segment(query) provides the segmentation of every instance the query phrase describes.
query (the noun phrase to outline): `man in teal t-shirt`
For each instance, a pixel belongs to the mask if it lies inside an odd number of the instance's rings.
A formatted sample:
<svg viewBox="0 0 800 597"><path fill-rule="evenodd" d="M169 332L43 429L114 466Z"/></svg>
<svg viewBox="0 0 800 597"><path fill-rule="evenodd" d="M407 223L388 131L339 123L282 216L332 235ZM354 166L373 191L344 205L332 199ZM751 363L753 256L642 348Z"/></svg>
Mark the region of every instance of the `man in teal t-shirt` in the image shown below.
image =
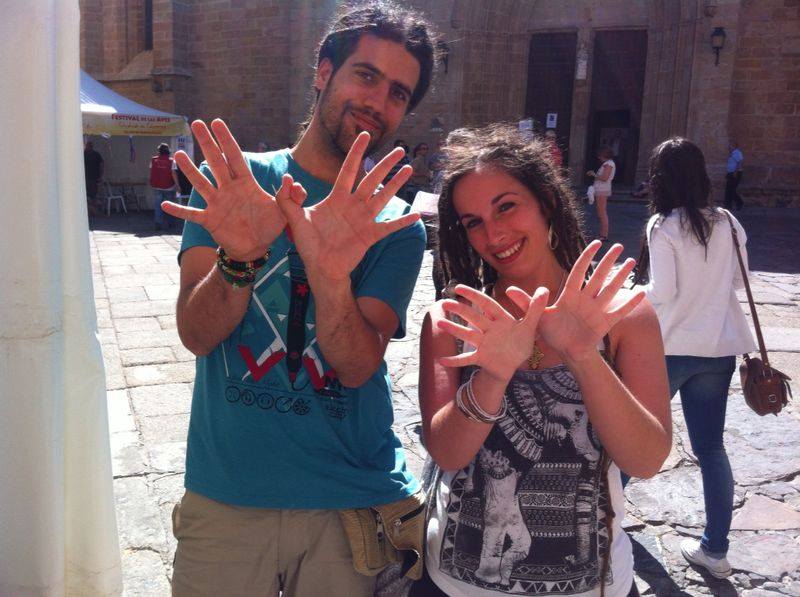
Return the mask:
<svg viewBox="0 0 800 597"><path fill-rule="evenodd" d="M308 595L371 595L375 579L354 572L351 551L336 510L389 504L419 491L418 482L407 472L401 444L392 431L391 386L383 357L388 341L405 334L405 314L418 274L425 243L424 228L405 203L393 196L412 173L407 166L382 188L379 183L404 154L398 148L365 175L361 160L393 135L405 114L419 102L429 86L433 65L433 45L426 25L417 14L383 3L356 8L340 17L320 46L315 82L317 98L311 121L294 147L266 154L243 154L223 121L191 125L207 162L198 170L184 153L175 158L195 187L188 207L165 203L164 211L187 220L180 254L181 288L177 309L178 329L183 343L198 356L188 440L184 497L173 513L177 542L172 595Z"/></svg>

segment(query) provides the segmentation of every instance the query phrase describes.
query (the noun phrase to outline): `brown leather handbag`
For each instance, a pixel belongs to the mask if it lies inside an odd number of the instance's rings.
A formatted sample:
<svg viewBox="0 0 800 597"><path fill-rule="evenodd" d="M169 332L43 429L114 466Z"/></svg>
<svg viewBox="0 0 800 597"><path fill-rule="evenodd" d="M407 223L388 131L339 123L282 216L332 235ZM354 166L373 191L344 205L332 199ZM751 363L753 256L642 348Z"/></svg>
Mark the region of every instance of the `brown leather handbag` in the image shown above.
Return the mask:
<svg viewBox="0 0 800 597"><path fill-rule="evenodd" d="M729 214L725 212L732 231L733 241L742 275L756 333L761 358L751 357L747 354L742 355L744 360L739 368L742 389L747 404L756 414L763 416L770 413L777 415L788 402L791 392L791 388L788 382L791 378L770 366L766 349L749 283L748 274L745 268L741 253L737 232Z"/></svg>

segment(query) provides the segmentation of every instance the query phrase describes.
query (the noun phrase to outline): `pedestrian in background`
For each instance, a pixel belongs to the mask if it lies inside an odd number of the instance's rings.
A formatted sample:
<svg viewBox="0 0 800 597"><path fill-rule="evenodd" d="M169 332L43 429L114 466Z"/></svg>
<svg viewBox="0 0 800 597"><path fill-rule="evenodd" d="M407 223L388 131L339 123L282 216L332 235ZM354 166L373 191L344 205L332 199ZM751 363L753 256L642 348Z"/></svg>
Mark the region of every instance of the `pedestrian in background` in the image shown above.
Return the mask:
<svg viewBox="0 0 800 597"><path fill-rule="evenodd" d="M730 209L735 205L737 210L741 210L744 204L742 199L738 192L738 187L742 178L742 174L743 154L736 140L732 139L729 144L729 154L726 165L726 181L725 188L724 205L726 209Z"/></svg>
<svg viewBox="0 0 800 597"><path fill-rule="evenodd" d="M411 165L413 169L413 173L409 182L409 192L412 203L417 191L429 191L430 187L431 172L428 161L428 155L429 147L427 143L420 143L413 149Z"/></svg>
<svg viewBox="0 0 800 597"><path fill-rule="evenodd" d="M382 183L386 185L400 170L405 165L410 164L409 155L409 148L403 139L396 139L393 144L393 148L401 147L404 151L404 154L400 161L394 165ZM408 203L413 202L409 198L409 192L408 194L409 184L405 183L397 193L396 195Z"/></svg>
<svg viewBox="0 0 800 597"><path fill-rule="evenodd" d="M597 157L600 161L601 165L598 171L590 170L586 174L594 179L594 193L595 203L600 224L600 230L599 239L604 242L608 240L609 230L609 220L607 212L607 202L612 193L612 182L614 178L616 170L616 166L613 160L613 151L611 147L604 145L597 151Z"/></svg>
<svg viewBox="0 0 800 597"><path fill-rule="evenodd" d="M431 154L429 160L429 167L431 171L431 193L440 194L442 189L443 174L445 163L445 155L443 152L443 140L439 137L436 141L435 150Z"/></svg>
<svg viewBox="0 0 800 597"><path fill-rule="evenodd" d="M711 186L702 152L693 142L674 136L657 146L650 157L650 209L652 216L646 226L646 239L635 281L641 284L657 312L663 337L671 395L681 391L681 403L692 449L701 468L706 516L706 525L701 540L685 539L681 544L681 552L687 560L708 570L714 577L721 578L731 575L731 568L726 558L733 506L734 482L723 438L728 392L736 361L735 355L753 351L755 344L735 291L744 285L734 248L731 226L736 227L744 262L747 266L746 234L739 222L728 211L713 207L710 198Z"/></svg>
<svg viewBox="0 0 800 597"><path fill-rule="evenodd" d="M155 192L154 201L154 230L161 230L164 223L164 214L161 207L162 202L175 200L180 193L180 184L177 174L177 165L172 157L169 145L162 142L157 148L158 154L151 158L150 167L149 183ZM168 227L173 228L174 218L168 215Z"/></svg>
<svg viewBox="0 0 800 597"><path fill-rule="evenodd" d="M98 187L99 183L102 178L104 169L104 161L100 153L95 150L91 141L85 142L84 156L85 180L89 215L98 215L102 213L102 203L98 198Z"/></svg>
<svg viewBox="0 0 800 597"><path fill-rule="evenodd" d="M547 129L545 133L545 138L549 146L551 159L556 167L559 168L563 167L563 154L560 148L558 147L556 131L553 129Z"/></svg>

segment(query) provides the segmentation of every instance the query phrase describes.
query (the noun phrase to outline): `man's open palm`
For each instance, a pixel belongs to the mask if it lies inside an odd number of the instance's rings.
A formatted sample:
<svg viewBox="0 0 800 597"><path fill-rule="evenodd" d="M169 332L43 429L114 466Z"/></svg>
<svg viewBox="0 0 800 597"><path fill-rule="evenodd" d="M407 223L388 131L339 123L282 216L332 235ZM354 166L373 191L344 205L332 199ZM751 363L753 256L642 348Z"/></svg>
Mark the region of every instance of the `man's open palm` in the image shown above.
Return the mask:
<svg viewBox="0 0 800 597"><path fill-rule="evenodd" d="M392 151L368 173L354 190L364 153L371 137L363 131L356 139L345 159L332 191L323 201L311 207L302 208L302 198L295 192L278 194L278 204L290 226L294 240L309 275L337 281L346 280L370 247L388 235L409 225L419 219L419 214L411 213L390 221L377 222L374 220L412 173L410 166L405 166L381 189L376 192L380 183L405 153L400 147ZM297 187L289 175L284 175L282 188Z"/></svg>
<svg viewBox="0 0 800 597"><path fill-rule="evenodd" d="M216 188L211 182L193 163L185 152L176 152L175 158L178 165L207 204L205 210L187 207L171 202L164 202L161 207L169 214L203 226L232 259L243 261L253 260L264 255L269 247L283 230L286 224L282 211L278 207L275 197L260 187L249 168L242 151L223 120L217 119L210 124L216 139L203 121L192 122L192 130L201 148L216 183Z"/></svg>

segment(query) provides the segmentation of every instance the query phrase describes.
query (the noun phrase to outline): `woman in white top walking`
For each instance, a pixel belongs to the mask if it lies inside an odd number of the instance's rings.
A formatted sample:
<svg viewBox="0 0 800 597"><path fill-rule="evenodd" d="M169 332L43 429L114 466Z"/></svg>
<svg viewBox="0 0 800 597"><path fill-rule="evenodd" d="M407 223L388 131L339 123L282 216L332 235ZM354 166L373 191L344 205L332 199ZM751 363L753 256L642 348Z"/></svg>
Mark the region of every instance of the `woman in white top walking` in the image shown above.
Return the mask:
<svg viewBox="0 0 800 597"><path fill-rule="evenodd" d="M688 538L680 546L685 559L709 570L712 575L722 579L732 573L726 557L733 502L733 476L723 442L723 434L728 393L737 355L754 349L754 342L735 292L743 283L733 244L731 224L736 227L746 265L745 233L738 221L723 209L713 207L710 200L710 182L701 150L693 142L675 136L656 146L650 159L651 217L646 228L646 242L635 279L637 283L646 283L644 290L656 309L664 341L671 395L680 390L682 406L692 448L701 468L707 521L704 534L700 542Z"/></svg>
<svg viewBox="0 0 800 597"><path fill-rule="evenodd" d="M612 193L612 182L615 176L616 166L613 160L613 150L608 145L603 145L598 151L597 156L601 163L600 169L596 172L592 170L588 171L587 175L594 178L594 189L595 203L600 223L600 240L604 242L608 239L609 229L609 221L607 213L607 202Z"/></svg>

